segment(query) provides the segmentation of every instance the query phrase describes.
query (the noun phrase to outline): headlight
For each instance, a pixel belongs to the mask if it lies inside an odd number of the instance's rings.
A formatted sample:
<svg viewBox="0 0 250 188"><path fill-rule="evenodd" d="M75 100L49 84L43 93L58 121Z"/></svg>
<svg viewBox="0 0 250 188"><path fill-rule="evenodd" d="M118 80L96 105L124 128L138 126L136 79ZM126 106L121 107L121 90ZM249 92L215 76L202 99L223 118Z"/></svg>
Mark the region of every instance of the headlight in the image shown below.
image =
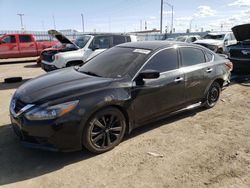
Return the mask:
<svg viewBox="0 0 250 188"><path fill-rule="evenodd" d="M60 104L52 106L49 106L45 107L41 106L35 108L25 114L25 117L30 120L49 120L54 119L58 117L60 117L67 113L71 111L76 107L79 102L78 99L77 101L73 101Z"/></svg>

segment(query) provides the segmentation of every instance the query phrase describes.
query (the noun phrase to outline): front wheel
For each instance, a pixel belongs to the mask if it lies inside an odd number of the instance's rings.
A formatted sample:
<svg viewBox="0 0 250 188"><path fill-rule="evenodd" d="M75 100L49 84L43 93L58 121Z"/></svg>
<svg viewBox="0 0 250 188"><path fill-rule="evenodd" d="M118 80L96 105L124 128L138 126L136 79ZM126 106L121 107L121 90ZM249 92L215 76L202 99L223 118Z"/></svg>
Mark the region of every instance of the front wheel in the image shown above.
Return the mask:
<svg viewBox="0 0 250 188"><path fill-rule="evenodd" d="M214 82L210 87L206 95L204 103L204 107L206 108L210 108L214 107L219 99L220 94L221 90L220 84L218 82Z"/></svg>
<svg viewBox="0 0 250 188"><path fill-rule="evenodd" d="M124 136L126 127L126 120L122 112L116 108L110 107L102 110L96 113L91 117L83 131L83 146L93 153L97 153L97 154L105 152L111 150L121 142Z"/></svg>

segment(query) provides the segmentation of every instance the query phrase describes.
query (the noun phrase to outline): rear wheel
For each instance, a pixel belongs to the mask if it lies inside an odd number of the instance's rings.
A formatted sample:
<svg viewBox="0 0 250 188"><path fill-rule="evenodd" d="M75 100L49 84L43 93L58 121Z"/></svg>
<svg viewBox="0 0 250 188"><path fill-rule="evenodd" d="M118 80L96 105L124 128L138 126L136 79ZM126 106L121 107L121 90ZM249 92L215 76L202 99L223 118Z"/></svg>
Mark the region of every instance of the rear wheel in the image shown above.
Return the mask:
<svg viewBox="0 0 250 188"><path fill-rule="evenodd" d="M84 129L83 134L83 145L90 151L94 153L102 153L111 150L121 142L124 136L126 128L126 120L122 112L119 110L113 107L109 107L102 110L96 113L92 116Z"/></svg>
<svg viewBox="0 0 250 188"><path fill-rule="evenodd" d="M206 95L204 103L204 107L206 108L210 108L214 107L219 99L220 94L221 90L220 84L218 82L214 82L210 87Z"/></svg>

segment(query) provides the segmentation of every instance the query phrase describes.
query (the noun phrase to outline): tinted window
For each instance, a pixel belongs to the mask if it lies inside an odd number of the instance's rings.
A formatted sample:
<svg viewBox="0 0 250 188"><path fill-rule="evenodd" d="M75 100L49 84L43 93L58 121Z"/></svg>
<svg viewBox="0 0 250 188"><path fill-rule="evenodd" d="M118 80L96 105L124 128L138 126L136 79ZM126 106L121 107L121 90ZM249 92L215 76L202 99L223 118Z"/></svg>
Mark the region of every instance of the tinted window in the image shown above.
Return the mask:
<svg viewBox="0 0 250 188"><path fill-rule="evenodd" d="M123 36L113 36L113 44L114 46L119 44L127 42L125 40L125 37Z"/></svg>
<svg viewBox="0 0 250 188"><path fill-rule="evenodd" d="M145 62L149 55L150 51L146 50L140 50L132 48L113 47L115 48L113 48L105 51L95 57L95 58L91 59L78 70L81 72L91 72L103 77L110 78L118 78L127 76L131 78L133 77L140 68Z"/></svg>
<svg viewBox="0 0 250 188"><path fill-rule="evenodd" d="M182 58L182 66L186 67L187 66L196 65L194 64L204 63L205 61L205 57L203 51L199 49L195 48L180 48L180 50Z"/></svg>
<svg viewBox="0 0 250 188"><path fill-rule="evenodd" d="M16 41L15 36L8 36L3 39L1 40L5 43L16 43Z"/></svg>
<svg viewBox="0 0 250 188"><path fill-rule="evenodd" d="M110 48L110 37L108 36L99 36L95 37L95 38L93 43L96 48L103 49Z"/></svg>
<svg viewBox="0 0 250 188"><path fill-rule="evenodd" d="M23 36L19 36L19 39L21 43L25 43L32 42L31 36L27 35L21 35Z"/></svg>
<svg viewBox="0 0 250 188"><path fill-rule="evenodd" d="M145 70L150 69L155 70L160 72L164 72L176 69L178 68L178 63L177 50L175 49L169 49L161 51L154 56L153 57L147 64L143 69Z"/></svg>

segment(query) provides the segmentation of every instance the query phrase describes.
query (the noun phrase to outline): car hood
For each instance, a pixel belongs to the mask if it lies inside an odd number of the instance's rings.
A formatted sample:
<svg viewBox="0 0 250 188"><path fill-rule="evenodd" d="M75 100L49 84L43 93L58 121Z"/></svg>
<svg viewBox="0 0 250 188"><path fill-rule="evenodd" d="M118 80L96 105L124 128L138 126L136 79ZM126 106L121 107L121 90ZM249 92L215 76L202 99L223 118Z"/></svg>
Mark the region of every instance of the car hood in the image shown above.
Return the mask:
<svg viewBox="0 0 250 188"><path fill-rule="evenodd" d="M222 40L208 39L201 39L203 40L198 40L193 43L198 44L203 44L218 45L222 45L223 43L223 41Z"/></svg>
<svg viewBox="0 0 250 188"><path fill-rule="evenodd" d="M80 93L83 94L87 92L95 91L103 88L110 84L114 80L109 78L104 78L91 76L77 71L72 67L56 71L43 75L31 80L26 82L18 88L15 94L15 98L19 98L22 102L27 103L41 103L46 102L49 100L53 100L65 97L67 96L76 95Z"/></svg>
<svg viewBox="0 0 250 188"><path fill-rule="evenodd" d="M242 24L244 25L239 25L232 28L232 30L237 41L244 41L250 39L250 24Z"/></svg>
<svg viewBox="0 0 250 188"><path fill-rule="evenodd" d="M65 36L61 33L56 30L49 30L48 33L49 35L57 39L57 40L63 44L71 44L75 46L77 48L79 48L75 43L70 40Z"/></svg>

